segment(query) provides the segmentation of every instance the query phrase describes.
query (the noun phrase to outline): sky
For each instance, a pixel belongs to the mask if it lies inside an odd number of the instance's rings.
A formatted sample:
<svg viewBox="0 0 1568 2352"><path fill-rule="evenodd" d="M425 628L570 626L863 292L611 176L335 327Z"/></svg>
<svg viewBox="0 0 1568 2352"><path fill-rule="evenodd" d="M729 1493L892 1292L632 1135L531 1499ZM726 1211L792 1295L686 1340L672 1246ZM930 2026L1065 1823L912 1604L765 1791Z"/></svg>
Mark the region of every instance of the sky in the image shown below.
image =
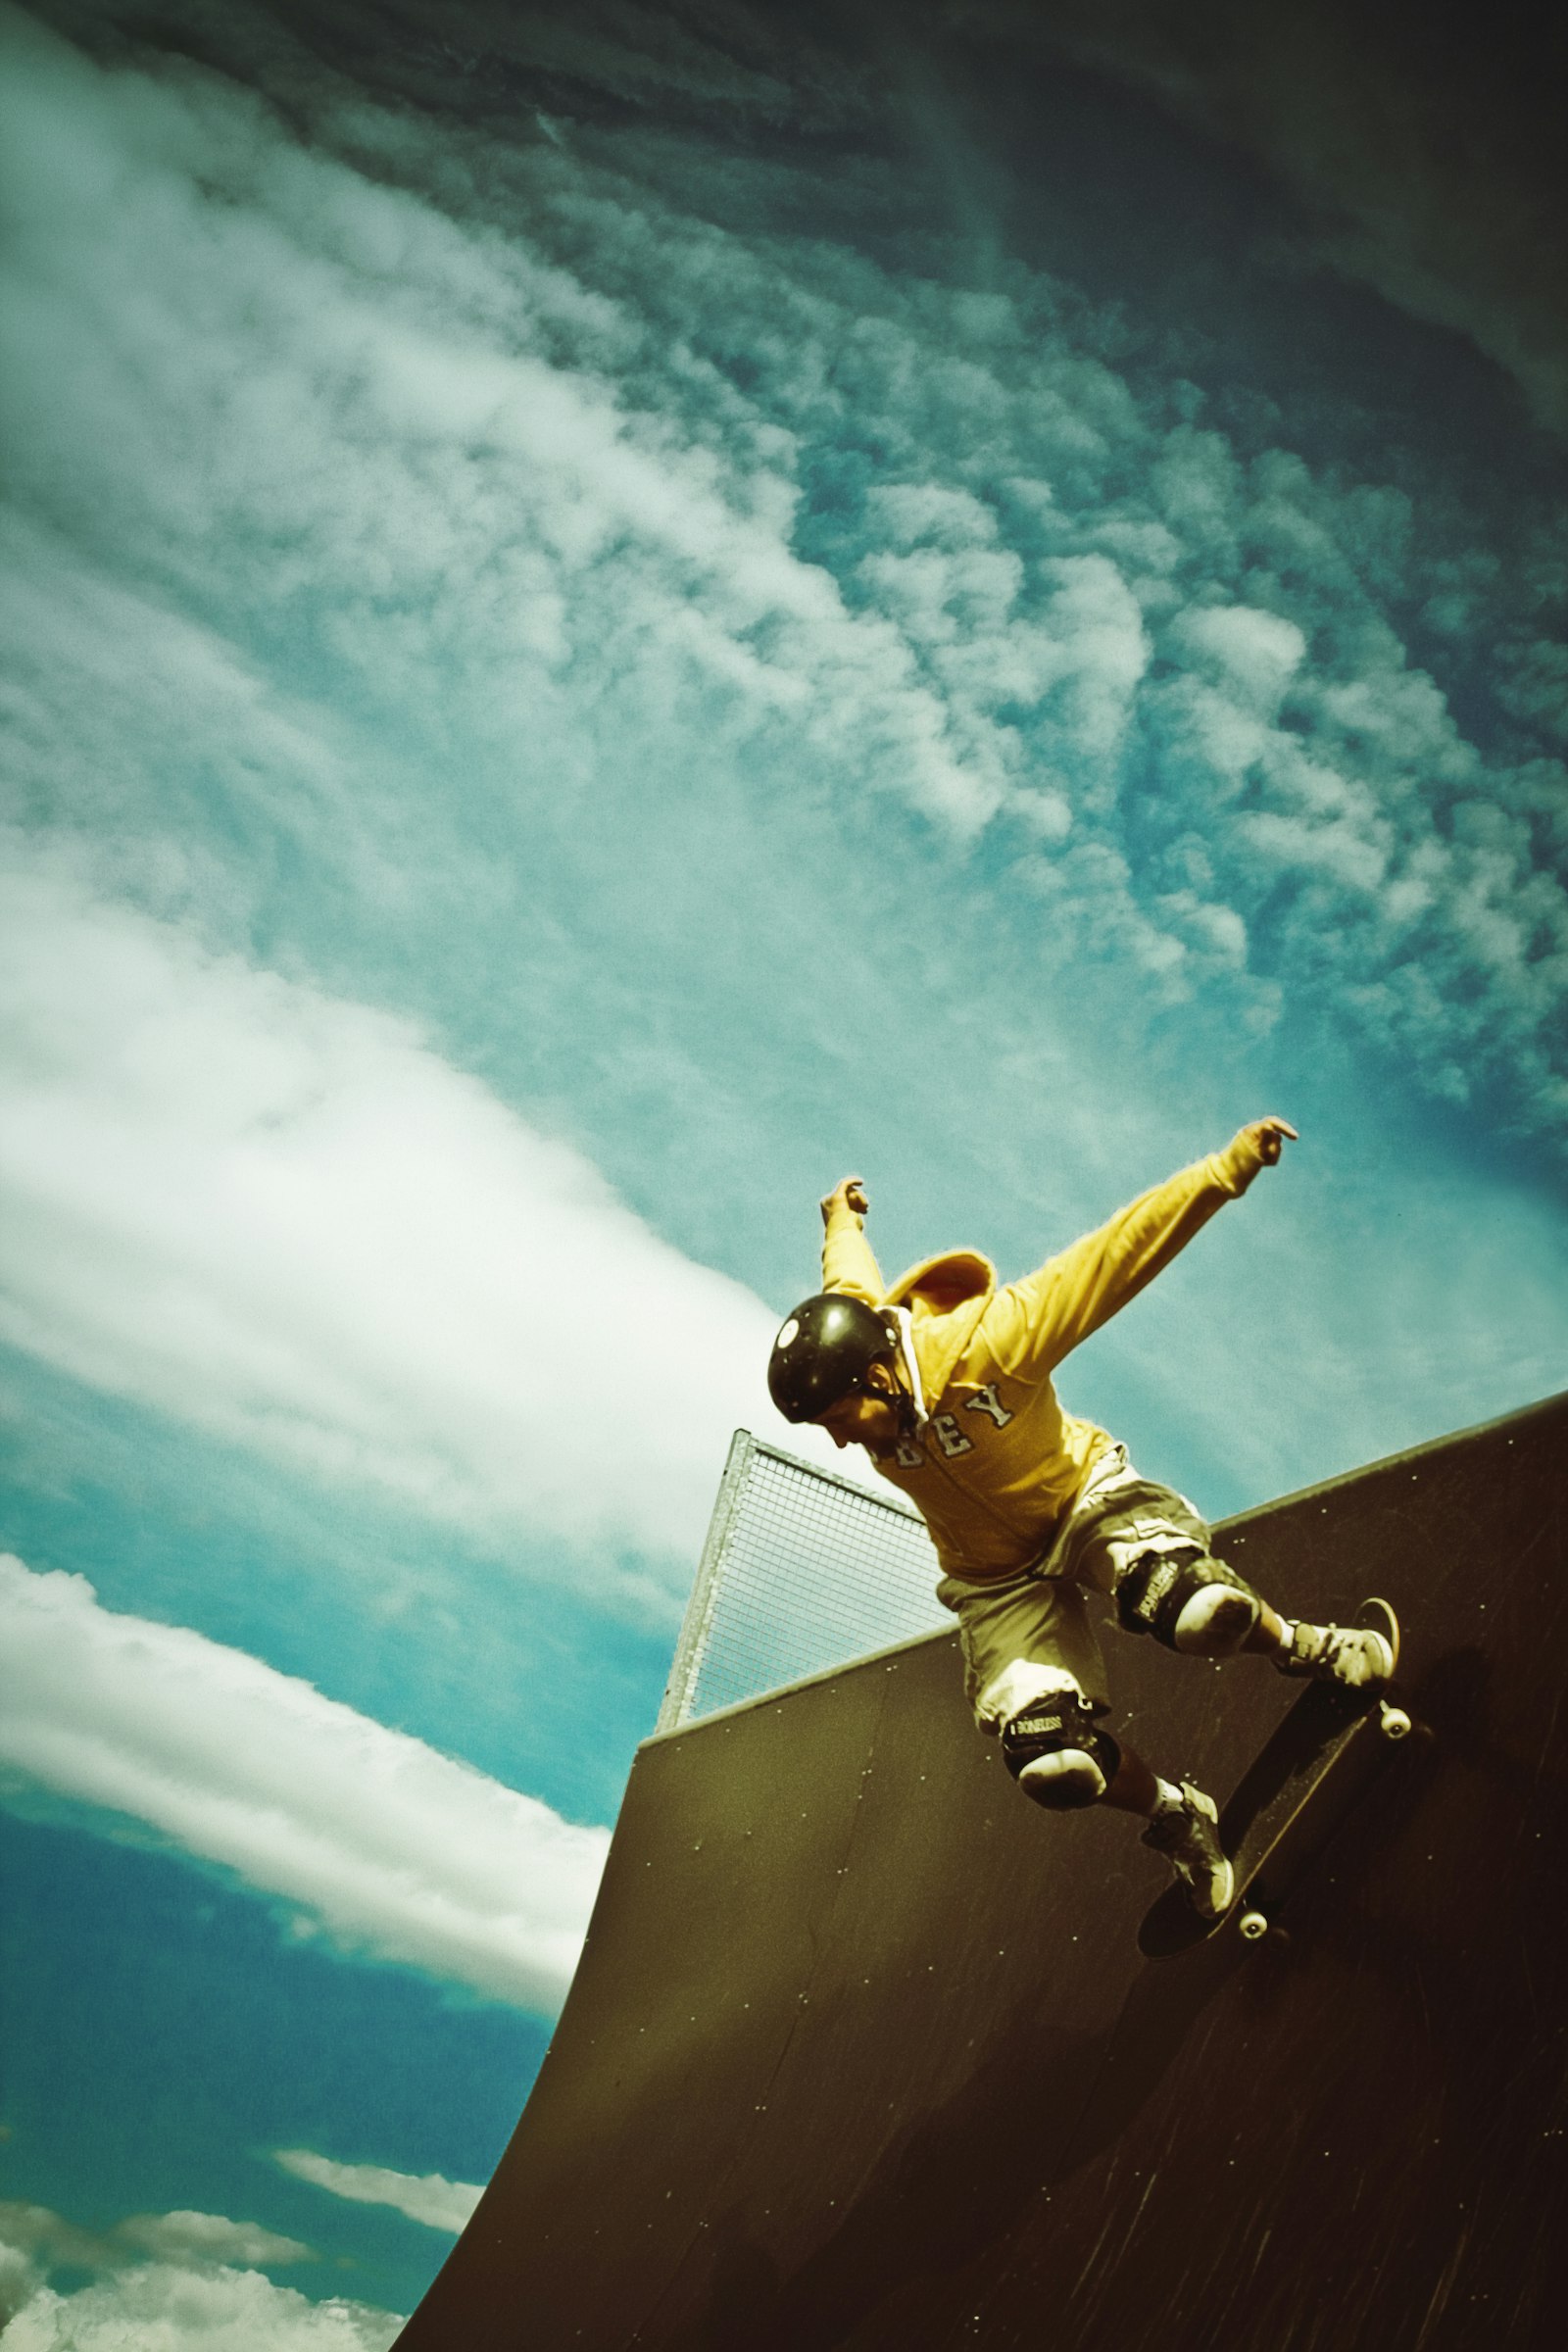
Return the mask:
<svg viewBox="0 0 1568 2352"><path fill-rule="evenodd" d="M653 1721L731 1430L779 1439L761 1379L775 1323L815 1283L818 1195L858 1169L885 1268L962 1243L1017 1274L1262 1112L1291 1118L1300 1143L1061 1374L1063 1395L1216 1517L1546 1396L1566 1383L1568 347L1549 155L1562 58L1525 10L1462 27L1402 9L977 5L273 4L0 7L0 595L4 608L0 911L0 2302L7 2351L380 2352L443 2257L514 2126L574 1965L627 1770Z"/></svg>

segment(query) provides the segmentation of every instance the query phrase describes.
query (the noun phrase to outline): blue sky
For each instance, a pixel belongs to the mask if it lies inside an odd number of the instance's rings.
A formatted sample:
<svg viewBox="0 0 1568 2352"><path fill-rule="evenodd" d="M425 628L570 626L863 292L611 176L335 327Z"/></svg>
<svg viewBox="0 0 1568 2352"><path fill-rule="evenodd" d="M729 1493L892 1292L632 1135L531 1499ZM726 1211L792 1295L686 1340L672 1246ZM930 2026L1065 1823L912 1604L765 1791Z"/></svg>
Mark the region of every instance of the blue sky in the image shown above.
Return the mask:
<svg viewBox="0 0 1568 2352"><path fill-rule="evenodd" d="M9 2344L384 2345L499 2153L561 2001L632 1750L650 1726L731 1428L774 1433L760 1380L772 1324L813 1281L817 1194L861 1168L886 1266L963 1241L1017 1272L1264 1110L1302 1130L1287 1160L1066 1371L1064 1391L1215 1516L1551 1392L1565 1377L1564 376L1529 267L1530 197L1479 132L1446 198L1428 135L1459 84L1413 81L1398 140L1378 137L1386 59L1352 82L1330 33L1293 80L1284 45L1197 74L1130 11L1115 44L1082 13L979 12L960 74L934 34L853 50L823 22L666 10L327 12L307 46L281 12L180 3L150 49L129 9L3 10L4 842L0 1076L4 1919L0 2216Z"/></svg>

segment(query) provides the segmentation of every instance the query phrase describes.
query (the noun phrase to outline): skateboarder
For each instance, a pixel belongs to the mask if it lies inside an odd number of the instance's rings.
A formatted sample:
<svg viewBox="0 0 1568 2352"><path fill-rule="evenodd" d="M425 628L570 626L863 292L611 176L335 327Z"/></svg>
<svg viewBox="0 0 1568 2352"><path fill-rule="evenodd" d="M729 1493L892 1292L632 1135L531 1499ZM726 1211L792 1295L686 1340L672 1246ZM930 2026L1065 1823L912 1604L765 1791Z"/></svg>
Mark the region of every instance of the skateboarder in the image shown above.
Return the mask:
<svg viewBox="0 0 1568 2352"><path fill-rule="evenodd" d="M1363 1689L1389 1675L1390 1647L1376 1632L1287 1621L1210 1549L1209 1529L1186 1497L1140 1475L1111 1435L1062 1409L1051 1381L1055 1366L1153 1278L1226 1201L1241 1196L1297 1132L1272 1116L1245 1126L1228 1146L1158 1185L1022 1280L1000 1287L989 1260L964 1250L922 1261L889 1289L862 1229L869 1202L860 1178L845 1177L823 1200L822 1291L793 1310L776 1337L767 1376L773 1400L786 1419L822 1425L840 1447L857 1443L922 1512L944 1570L937 1597L958 1617L968 1693L981 1731L999 1738L1005 1766L1029 1796L1052 1810L1104 1802L1147 1819L1144 1841L1164 1854L1198 1911L1217 1918L1232 1902L1233 1871L1219 1844L1214 1802L1189 1782L1172 1784L1099 1726L1110 1703L1088 1593L1108 1595L1122 1628L1191 1656L1260 1652L1288 1675L1320 1677Z"/></svg>

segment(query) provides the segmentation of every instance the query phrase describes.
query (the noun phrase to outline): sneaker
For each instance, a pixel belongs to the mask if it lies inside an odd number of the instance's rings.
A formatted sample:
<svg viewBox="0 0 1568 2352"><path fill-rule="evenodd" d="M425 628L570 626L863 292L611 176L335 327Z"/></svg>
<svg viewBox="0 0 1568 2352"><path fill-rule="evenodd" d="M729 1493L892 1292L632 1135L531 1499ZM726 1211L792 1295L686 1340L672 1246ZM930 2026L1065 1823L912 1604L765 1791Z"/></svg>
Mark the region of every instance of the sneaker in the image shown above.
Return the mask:
<svg viewBox="0 0 1568 2352"><path fill-rule="evenodd" d="M1308 1677L1335 1682L1351 1690L1376 1690L1391 1679L1395 1663L1393 1647L1386 1636L1370 1628L1346 1628L1333 1625L1316 1626L1298 1620L1293 1628L1289 1649L1274 1661L1279 1671L1291 1677Z"/></svg>
<svg viewBox="0 0 1568 2352"><path fill-rule="evenodd" d="M1183 1607L1174 1626L1173 1641L1178 1652L1214 1657L1229 1656L1239 1649L1256 1625L1261 1605L1253 1594L1217 1582L1200 1590Z"/></svg>
<svg viewBox="0 0 1568 2352"><path fill-rule="evenodd" d="M1156 1812L1141 1841L1165 1855L1194 1908L1205 1919L1220 1919L1234 1900L1234 1871L1219 1841L1216 1810L1213 1800L1188 1783L1181 1784L1180 1803L1167 1803Z"/></svg>

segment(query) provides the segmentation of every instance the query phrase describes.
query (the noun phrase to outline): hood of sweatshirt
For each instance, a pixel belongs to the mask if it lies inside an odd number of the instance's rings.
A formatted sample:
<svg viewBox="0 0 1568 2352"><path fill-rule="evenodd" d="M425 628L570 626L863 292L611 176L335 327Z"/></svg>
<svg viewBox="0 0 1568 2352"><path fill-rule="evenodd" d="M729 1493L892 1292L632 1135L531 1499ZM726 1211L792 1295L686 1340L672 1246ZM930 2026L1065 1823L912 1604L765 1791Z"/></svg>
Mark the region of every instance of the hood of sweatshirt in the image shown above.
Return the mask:
<svg viewBox="0 0 1568 2352"><path fill-rule="evenodd" d="M908 1308L926 1391L933 1399L941 1394L970 1343L975 1328L996 1290L997 1276L992 1262L979 1252L959 1250L923 1259L901 1276L886 1293L885 1304Z"/></svg>

